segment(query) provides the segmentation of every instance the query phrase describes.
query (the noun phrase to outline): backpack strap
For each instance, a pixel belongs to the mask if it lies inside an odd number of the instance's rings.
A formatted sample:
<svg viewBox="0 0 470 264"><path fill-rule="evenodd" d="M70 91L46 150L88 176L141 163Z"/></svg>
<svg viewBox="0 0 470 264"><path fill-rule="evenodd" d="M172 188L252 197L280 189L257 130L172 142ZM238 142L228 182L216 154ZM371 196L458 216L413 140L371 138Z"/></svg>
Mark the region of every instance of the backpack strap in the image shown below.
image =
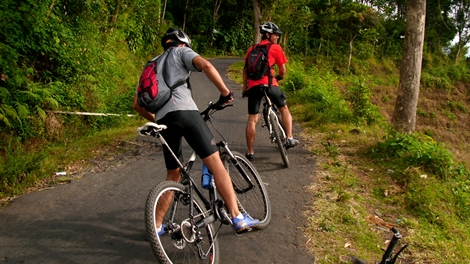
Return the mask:
<svg viewBox="0 0 470 264"><path fill-rule="evenodd" d="M165 57L165 61L163 67L163 78L167 86L172 90L181 85L185 83L189 84L188 85L188 88L191 89L189 82L189 78L187 78L178 82L172 86L169 85L165 77L167 74L167 63L168 55L169 57L171 53L173 49L174 48L170 48L167 56Z"/></svg>
<svg viewBox="0 0 470 264"><path fill-rule="evenodd" d="M245 62L244 66L244 70L248 69L247 68L247 60L245 57L245 61L243 62ZM258 45L256 44L255 43L252 47L252 50Z"/></svg>
<svg viewBox="0 0 470 264"><path fill-rule="evenodd" d="M273 43L271 42L266 44L264 45L266 45L268 66L268 87L271 87L272 85L272 80L274 77L271 71L272 67L273 66L269 65L269 53L270 47L271 47ZM274 64L273 65L274 67Z"/></svg>

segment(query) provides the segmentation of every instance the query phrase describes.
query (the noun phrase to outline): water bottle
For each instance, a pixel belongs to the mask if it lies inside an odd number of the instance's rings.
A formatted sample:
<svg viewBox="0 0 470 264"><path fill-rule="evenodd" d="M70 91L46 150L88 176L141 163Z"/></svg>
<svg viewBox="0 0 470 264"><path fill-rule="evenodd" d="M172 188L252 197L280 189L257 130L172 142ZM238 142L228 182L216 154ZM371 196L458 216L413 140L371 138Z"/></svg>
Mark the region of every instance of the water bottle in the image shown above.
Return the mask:
<svg viewBox="0 0 470 264"><path fill-rule="evenodd" d="M208 189L212 186L212 182L213 176L205 164L203 164L202 169L202 180L201 184L204 189Z"/></svg>

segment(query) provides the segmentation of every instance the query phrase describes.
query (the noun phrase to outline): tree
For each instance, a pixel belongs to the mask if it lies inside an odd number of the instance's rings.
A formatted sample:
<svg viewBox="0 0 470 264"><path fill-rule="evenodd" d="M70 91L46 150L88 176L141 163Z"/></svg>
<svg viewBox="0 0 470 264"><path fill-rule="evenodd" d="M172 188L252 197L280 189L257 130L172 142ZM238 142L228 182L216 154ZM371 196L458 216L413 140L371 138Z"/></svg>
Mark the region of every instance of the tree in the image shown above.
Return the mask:
<svg viewBox="0 0 470 264"><path fill-rule="evenodd" d="M254 31L253 33L254 43L259 43L261 38L260 33L259 27L261 22L261 5L259 0L253 0L253 23Z"/></svg>
<svg viewBox="0 0 470 264"><path fill-rule="evenodd" d="M461 59L462 51L465 45L470 42L470 0L459 0L454 2L455 23L457 30L457 35L458 41L456 45L457 49L457 53L456 55L455 62L458 62L459 59Z"/></svg>
<svg viewBox="0 0 470 264"><path fill-rule="evenodd" d="M392 125L397 131L405 133L411 133L415 130L416 118L416 114L419 92L424 40L426 5L426 0L408 0L406 12L406 28L402 62L400 70L400 79L397 98L392 119Z"/></svg>

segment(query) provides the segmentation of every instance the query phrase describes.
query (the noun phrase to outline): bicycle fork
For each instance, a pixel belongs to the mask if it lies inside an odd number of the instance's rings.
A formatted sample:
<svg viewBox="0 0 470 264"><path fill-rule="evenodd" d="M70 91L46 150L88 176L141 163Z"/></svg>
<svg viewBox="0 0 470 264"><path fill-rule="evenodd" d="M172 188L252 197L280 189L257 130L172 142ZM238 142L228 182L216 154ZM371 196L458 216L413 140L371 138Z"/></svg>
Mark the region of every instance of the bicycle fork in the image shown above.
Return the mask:
<svg viewBox="0 0 470 264"><path fill-rule="evenodd" d="M232 184L234 188L235 192L239 194L244 193L255 188L255 186L253 182L246 172L244 170L240 163L235 157L228 147L227 143L223 141L217 143L218 147L223 149L223 153L227 153L229 156L232 163L235 167L239 173L244 179L247 183L248 187L241 189L232 179Z"/></svg>

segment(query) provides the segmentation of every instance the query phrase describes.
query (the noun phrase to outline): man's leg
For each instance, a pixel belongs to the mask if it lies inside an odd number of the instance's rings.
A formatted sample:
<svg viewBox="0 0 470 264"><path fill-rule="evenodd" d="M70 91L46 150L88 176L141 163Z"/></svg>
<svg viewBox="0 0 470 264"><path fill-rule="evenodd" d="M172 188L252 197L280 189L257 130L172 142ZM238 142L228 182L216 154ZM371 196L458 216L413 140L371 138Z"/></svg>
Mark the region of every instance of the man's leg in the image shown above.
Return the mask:
<svg viewBox="0 0 470 264"><path fill-rule="evenodd" d="M258 114L249 114L248 117L248 119L246 127L246 133L247 153L249 154L253 154L254 152L254 147L253 149L256 133L256 125L258 121Z"/></svg>
<svg viewBox="0 0 470 264"><path fill-rule="evenodd" d="M203 161L212 173L213 174L217 190L225 202L231 215L232 219L233 228L237 233L241 233L246 231L258 225L260 221L256 219L251 218L247 213L242 215L239 210L237 200L230 176L224 166L220 157L219 152L216 152L211 155L203 159Z"/></svg>
<svg viewBox="0 0 470 264"><path fill-rule="evenodd" d="M165 192L160 198L157 204L156 213L155 218L156 216L156 225L157 227L161 227L163 219L164 216L170 205L173 198L173 193L171 192ZM180 178L180 169L178 168L174 170L167 170L167 176L166 180L171 181L179 182Z"/></svg>
<svg viewBox="0 0 470 264"><path fill-rule="evenodd" d="M238 207L236 198L231 179L222 162L220 158L219 152L216 152L211 155L203 159L204 163L213 174L217 190L227 205L229 211L232 217L237 217L240 213Z"/></svg>
<svg viewBox="0 0 470 264"><path fill-rule="evenodd" d="M286 106L279 108L280 114L281 112L282 124L287 135L287 138L291 138L293 137L292 130L292 119L290 111L288 109L287 104Z"/></svg>

